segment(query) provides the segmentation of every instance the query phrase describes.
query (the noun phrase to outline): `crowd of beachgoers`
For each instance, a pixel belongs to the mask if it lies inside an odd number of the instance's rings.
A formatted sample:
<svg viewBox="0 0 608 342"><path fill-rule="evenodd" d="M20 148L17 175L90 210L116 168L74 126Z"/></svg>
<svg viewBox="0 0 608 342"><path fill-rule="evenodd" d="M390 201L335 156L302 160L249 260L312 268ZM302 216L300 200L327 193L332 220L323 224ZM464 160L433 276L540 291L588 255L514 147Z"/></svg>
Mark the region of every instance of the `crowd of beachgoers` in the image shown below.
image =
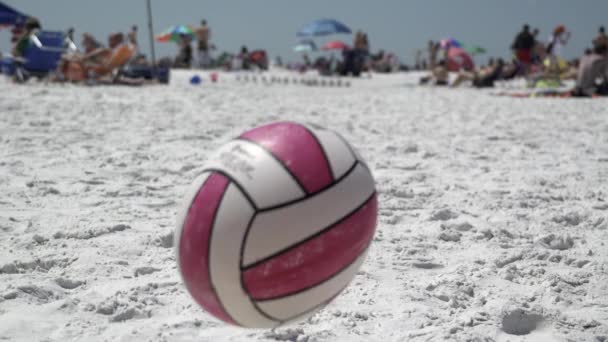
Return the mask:
<svg viewBox="0 0 608 342"><path fill-rule="evenodd" d="M488 64L477 68L470 64L453 62L454 56L451 52L455 48L448 42L429 42L428 49L430 74L419 81L424 84L431 83L435 85L457 87L468 81L475 87L480 88L493 87L496 81L524 78L530 88L559 88L567 80L574 80L576 85L573 90L564 94L583 97L608 95L608 38L604 27L600 27L596 36L589 41L590 47L586 49L581 57L569 61L563 58L562 52L564 47L570 39L571 33L562 25L555 27L548 41L544 42L539 38L539 29L530 30L529 25L525 25L515 38L511 47L513 58L509 60L490 58ZM449 71L457 71L457 77L450 83Z"/></svg>
<svg viewBox="0 0 608 342"><path fill-rule="evenodd" d="M524 78L529 88L559 88L566 80L573 80L576 85L568 94L574 96L596 96L608 94L608 39L604 27L600 27L596 37L589 40L589 47L580 58L567 61L561 55L572 35L564 25L556 26L547 42L542 40L538 29L531 30L530 25L524 25L510 47L512 58L507 60L502 58L489 58L487 64L475 66L473 55L486 53L482 47L465 47L456 39L445 39L438 41L428 41L427 52L417 51L415 64L411 66L401 63L396 54L380 50L373 52L370 48L369 38L365 32L357 31L350 46L340 41L334 41L323 47L331 55L323 54L313 60L308 54L316 49L312 40L301 41L301 61L285 64L278 55L272 62L264 49L251 50L244 46L236 53L218 51L211 39L211 29L206 21L202 20L197 26L176 26L157 36L156 40L176 44L178 51L174 58L165 57L153 63L139 50L137 26L133 26L128 33L113 33L108 36L107 47L89 33L82 33L80 48L76 47L73 27L65 32L64 50L54 72L48 74L48 79L54 81L88 81L135 84L152 81L157 83L159 70L164 70L165 76L160 80L168 81L169 68L188 68L238 70L267 70L270 65L300 72L315 70L321 75L357 76L365 72L384 73L413 70L429 70L428 76L420 78L420 84L427 85L457 87L463 85L470 85L477 88L493 87L496 81ZM13 59L22 63L32 38L41 28L40 22L34 18L29 18L22 27L13 28ZM20 72L15 72L14 79L24 79Z"/></svg>

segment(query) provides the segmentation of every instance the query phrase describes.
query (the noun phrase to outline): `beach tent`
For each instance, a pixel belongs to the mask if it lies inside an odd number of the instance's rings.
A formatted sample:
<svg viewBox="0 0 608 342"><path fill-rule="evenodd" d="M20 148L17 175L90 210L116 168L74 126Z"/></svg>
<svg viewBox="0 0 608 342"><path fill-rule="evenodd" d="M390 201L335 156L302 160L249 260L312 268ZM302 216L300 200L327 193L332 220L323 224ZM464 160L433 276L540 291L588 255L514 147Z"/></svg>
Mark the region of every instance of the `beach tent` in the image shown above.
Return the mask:
<svg viewBox="0 0 608 342"><path fill-rule="evenodd" d="M447 52L446 58L447 66L449 71L457 71L464 70L471 71L474 67L474 62L471 56L463 49L459 47L450 47Z"/></svg>
<svg viewBox="0 0 608 342"><path fill-rule="evenodd" d="M29 16L23 14L8 6L1 2L0 3L0 26L23 25Z"/></svg>

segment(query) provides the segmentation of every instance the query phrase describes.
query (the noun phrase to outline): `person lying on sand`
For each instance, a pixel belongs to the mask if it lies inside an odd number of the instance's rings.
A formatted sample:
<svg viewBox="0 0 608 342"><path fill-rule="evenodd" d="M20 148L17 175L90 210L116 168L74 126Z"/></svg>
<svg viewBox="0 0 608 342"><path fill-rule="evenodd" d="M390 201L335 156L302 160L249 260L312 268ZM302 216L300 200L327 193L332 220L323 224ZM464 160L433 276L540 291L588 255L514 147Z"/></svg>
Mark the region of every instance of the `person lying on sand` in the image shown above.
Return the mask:
<svg viewBox="0 0 608 342"><path fill-rule="evenodd" d="M456 79L452 84L451 87L457 87L461 84L466 81L471 81L473 86L477 88L481 88L494 87L494 82L502 77L505 64L503 60L499 58L496 63L487 67L482 68L478 71L468 72L465 71L460 73Z"/></svg>

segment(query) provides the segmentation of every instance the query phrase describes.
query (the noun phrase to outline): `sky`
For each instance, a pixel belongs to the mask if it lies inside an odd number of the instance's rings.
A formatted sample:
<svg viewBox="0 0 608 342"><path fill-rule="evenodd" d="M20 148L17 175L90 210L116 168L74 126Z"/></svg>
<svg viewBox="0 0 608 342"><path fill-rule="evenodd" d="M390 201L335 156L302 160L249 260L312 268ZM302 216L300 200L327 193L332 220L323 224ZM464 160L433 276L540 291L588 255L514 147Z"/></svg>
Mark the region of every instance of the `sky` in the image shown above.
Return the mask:
<svg viewBox="0 0 608 342"><path fill-rule="evenodd" d="M236 51L244 44L250 49L266 49L272 57L279 55L285 60L298 60L298 55L291 50L298 41L295 33L305 24L319 18L334 18L346 24L353 30L364 30L368 35L372 51L380 49L396 53L404 63L413 63L416 50L425 47L428 40L453 37L466 44L484 46L489 54L478 58L481 62L490 56L506 57L510 55L509 47L515 35L525 22L540 29L542 39L548 39L551 30L558 24L564 24L572 33L572 39L564 50L564 58L579 57L595 35L600 24L608 27L608 0L358 0L311 0L305 1L281 0L152 0L154 32L159 32L174 24L199 24L202 18L207 20L212 30L212 41L220 51ZM144 54L150 50L145 0L0 0L21 11L39 18L44 28L51 30L65 30L69 27L76 27L77 45L82 32L89 32L105 43L109 33L120 31L127 32L133 23L140 27L139 40ZM176 45L171 43L155 43L157 57L176 54ZM10 48L8 31L0 29L0 51L8 52ZM317 40L318 44L337 39L352 43L352 35L337 35Z"/></svg>

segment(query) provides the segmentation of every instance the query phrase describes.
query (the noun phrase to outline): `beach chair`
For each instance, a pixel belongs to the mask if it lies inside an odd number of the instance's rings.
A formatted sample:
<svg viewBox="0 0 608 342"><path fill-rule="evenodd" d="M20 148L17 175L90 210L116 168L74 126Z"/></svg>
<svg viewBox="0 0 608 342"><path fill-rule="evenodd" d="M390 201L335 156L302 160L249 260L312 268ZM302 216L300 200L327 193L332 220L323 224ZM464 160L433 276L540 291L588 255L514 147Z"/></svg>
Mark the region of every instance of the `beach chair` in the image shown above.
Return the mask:
<svg viewBox="0 0 608 342"><path fill-rule="evenodd" d="M50 73L55 71L63 53L66 51L66 38L62 32L50 31L40 31L30 37L30 44L26 50L22 58L15 58L15 74L18 81L24 81L31 77L36 77L40 78L45 77Z"/></svg>
<svg viewBox="0 0 608 342"><path fill-rule="evenodd" d="M135 48L129 44L121 44L113 49L104 60L101 64L89 65L76 61L72 61L67 64L64 74L65 79L71 81L77 81L94 80L111 75L118 76L122 68L132 59L136 52Z"/></svg>
<svg viewBox="0 0 608 342"><path fill-rule="evenodd" d="M10 56L3 56L0 60L0 70L3 75L8 76L13 76L15 71L15 64L13 58Z"/></svg>

